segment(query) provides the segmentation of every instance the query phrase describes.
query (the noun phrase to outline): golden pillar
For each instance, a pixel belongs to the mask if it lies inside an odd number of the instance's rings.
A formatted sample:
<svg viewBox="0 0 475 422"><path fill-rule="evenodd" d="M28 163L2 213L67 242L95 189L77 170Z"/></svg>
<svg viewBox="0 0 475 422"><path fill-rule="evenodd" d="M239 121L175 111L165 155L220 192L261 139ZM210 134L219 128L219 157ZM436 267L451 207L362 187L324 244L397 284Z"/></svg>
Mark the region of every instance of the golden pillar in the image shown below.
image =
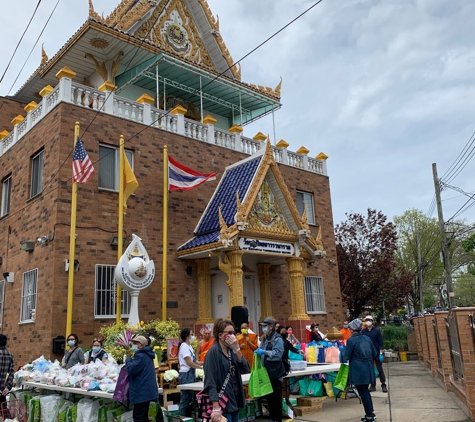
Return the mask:
<svg viewBox="0 0 475 422"><path fill-rule="evenodd" d="M288 269L290 281L291 310L291 314L288 320L308 320L309 318L306 312L304 290L304 274L306 274L306 265L304 270L305 261L301 258L294 257L287 259Z"/></svg>
<svg viewBox="0 0 475 422"><path fill-rule="evenodd" d="M219 268L228 276L227 283L229 291L229 317L231 314L231 308L234 306L244 306L243 285L242 256L244 252L242 251L231 251L233 252L224 253L224 259L221 259L221 254L219 257Z"/></svg>
<svg viewBox="0 0 475 422"><path fill-rule="evenodd" d="M259 321L261 321L267 317L272 315L271 299L270 278L270 270L271 264L265 263L257 263L260 292L261 314Z"/></svg>
<svg viewBox="0 0 475 422"><path fill-rule="evenodd" d="M196 260L198 271L198 315L197 324L206 324L214 322L211 312L212 307L211 304L211 288L210 265L211 259L209 258L202 259Z"/></svg>

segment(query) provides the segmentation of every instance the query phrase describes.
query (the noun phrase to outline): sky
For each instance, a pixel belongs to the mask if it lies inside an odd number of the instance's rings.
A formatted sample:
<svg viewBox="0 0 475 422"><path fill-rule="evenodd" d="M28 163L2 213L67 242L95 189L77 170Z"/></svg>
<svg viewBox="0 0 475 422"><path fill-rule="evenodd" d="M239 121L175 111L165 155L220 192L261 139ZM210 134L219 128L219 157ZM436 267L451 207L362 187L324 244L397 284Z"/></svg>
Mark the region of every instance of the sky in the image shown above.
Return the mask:
<svg viewBox="0 0 475 422"><path fill-rule="evenodd" d="M275 88L283 77L281 102L284 106L274 114L276 141L283 139L290 144L289 150L294 151L305 145L313 158L321 152L329 156L327 165L331 188L334 224L346 219L345 213L365 213L368 208L382 211L390 219L413 207L428 214L435 194L431 163L437 163L439 177L451 186L471 195L475 192L475 160L471 159L472 135L475 131L474 113L475 91L475 2L464 0L324 0L241 62L243 81ZM261 43L314 4L317 0L207 0L212 12L219 17L221 34L234 60L238 61ZM51 58L88 18L88 0L61 0L18 80L14 83L38 36L58 0L42 0L36 15L0 85L0 95L14 94L40 64L42 42ZM0 68L2 74L37 4L38 0L21 0L22 7L13 14L10 2L0 1L0 14L5 17L0 40L0 49L3 59ZM442 193L444 220L449 220L468 201L468 206L475 202L452 188L445 188ZM252 137L258 132L275 134L272 115L244 127L244 136ZM120 0L92 0L97 13L107 16ZM460 212L456 217L475 223L474 207ZM435 209L429 216L438 217ZM449 169L457 170L444 176Z"/></svg>

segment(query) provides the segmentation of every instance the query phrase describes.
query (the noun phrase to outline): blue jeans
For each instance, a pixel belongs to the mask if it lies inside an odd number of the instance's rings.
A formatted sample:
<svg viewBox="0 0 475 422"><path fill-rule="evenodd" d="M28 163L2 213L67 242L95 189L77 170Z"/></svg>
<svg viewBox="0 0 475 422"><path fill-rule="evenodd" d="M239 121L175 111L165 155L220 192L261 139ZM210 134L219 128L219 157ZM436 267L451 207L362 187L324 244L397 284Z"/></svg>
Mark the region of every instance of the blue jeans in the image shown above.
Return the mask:
<svg viewBox="0 0 475 422"><path fill-rule="evenodd" d="M193 397L194 395L192 390L181 390L179 409L179 416L188 416L192 414L189 410L187 413L187 407L193 403ZM191 369L187 372L179 372L179 378L178 383L179 385L184 384L195 383L195 369Z"/></svg>
<svg viewBox="0 0 475 422"><path fill-rule="evenodd" d="M239 411L233 411L235 412L225 413L223 415L227 420L229 422L238 422L238 415Z"/></svg>

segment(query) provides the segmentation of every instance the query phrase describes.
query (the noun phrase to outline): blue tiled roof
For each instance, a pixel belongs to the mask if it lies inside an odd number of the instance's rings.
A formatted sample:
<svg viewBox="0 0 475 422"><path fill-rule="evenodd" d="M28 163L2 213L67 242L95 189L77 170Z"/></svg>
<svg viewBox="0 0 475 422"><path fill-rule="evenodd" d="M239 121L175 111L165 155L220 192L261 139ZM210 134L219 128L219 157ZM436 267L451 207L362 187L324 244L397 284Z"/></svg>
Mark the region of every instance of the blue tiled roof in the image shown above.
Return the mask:
<svg viewBox="0 0 475 422"><path fill-rule="evenodd" d="M219 238L219 234L220 232L218 229L217 231L194 237L178 248L178 251L183 250L189 249L195 247L207 244L216 242Z"/></svg>
<svg viewBox="0 0 475 422"><path fill-rule="evenodd" d="M196 236L216 230L220 229L218 210L222 204L222 214L225 221L228 226L235 223L235 216L237 211L236 196L236 191L239 190L239 198L242 201L249 188L262 159L262 155L259 155L256 159L246 160L240 165L237 165L227 169L224 174L195 232Z"/></svg>

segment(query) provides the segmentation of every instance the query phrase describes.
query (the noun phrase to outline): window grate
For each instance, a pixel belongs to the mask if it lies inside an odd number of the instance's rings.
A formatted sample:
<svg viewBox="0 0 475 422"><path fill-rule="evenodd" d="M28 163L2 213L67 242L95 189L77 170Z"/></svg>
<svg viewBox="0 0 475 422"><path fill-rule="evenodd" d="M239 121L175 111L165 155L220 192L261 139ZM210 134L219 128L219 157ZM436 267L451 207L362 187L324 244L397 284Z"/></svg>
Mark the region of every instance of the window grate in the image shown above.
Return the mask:
<svg viewBox="0 0 475 422"><path fill-rule="evenodd" d="M23 273L22 284L22 290L21 309L20 322L34 321L35 319L36 308L37 290L38 268L30 271Z"/></svg>
<svg viewBox="0 0 475 422"><path fill-rule="evenodd" d="M307 314L326 313L324 292L323 283L323 277L307 276L304 280L305 296L305 300L306 304Z"/></svg>
<svg viewBox="0 0 475 422"><path fill-rule="evenodd" d="M95 318L110 318L116 316L116 288L117 284L115 278L115 265L100 265L96 265L95 286L95 303L94 310ZM123 289L122 292L121 316L125 317L129 316L130 308L130 296L128 291Z"/></svg>

